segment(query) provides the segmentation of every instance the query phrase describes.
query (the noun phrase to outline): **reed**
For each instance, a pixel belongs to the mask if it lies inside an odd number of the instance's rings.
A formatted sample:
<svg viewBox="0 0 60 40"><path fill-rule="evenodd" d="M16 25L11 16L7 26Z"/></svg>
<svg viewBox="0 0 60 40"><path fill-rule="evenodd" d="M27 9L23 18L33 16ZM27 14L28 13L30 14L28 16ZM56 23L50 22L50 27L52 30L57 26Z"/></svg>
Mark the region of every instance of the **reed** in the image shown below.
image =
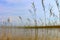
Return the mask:
<svg viewBox="0 0 60 40"><path fill-rule="evenodd" d="M35 27L37 27L37 23L36 16L37 15L36 12L36 7L34 2L32 2L32 5L33 13L31 9L29 9L29 12L35 14L33 15L34 17ZM38 36L38 29L35 29L35 40L37 40Z"/></svg>
<svg viewBox="0 0 60 40"><path fill-rule="evenodd" d="M28 17L27 20L29 24L28 26L32 26L30 25L31 23L31 21Z"/></svg>
<svg viewBox="0 0 60 40"><path fill-rule="evenodd" d="M50 12L49 21L51 16L52 16L58 19L58 16L54 14L56 13L53 13L53 6L52 8L50 4L49 3L50 9L49 10ZM55 25L55 23L57 23L57 20L53 20L56 21L52 23Z"/></svg>
<svg viewBox="0 0 60 40"><path fill-rule="evenodd" d="M23 23L23 18L20 16L18 16L20 22Z"/></svg>
<svg viewBox="0 0 60 40"><path fill-rule="evenodd" d="M59 1L57 0L55 0L59 13L59 23L60 21L60 8Z"/></svg>
<svg viewBox="0 0 60 40"><path fill-rule="evenodd" d="M46 25L46 16L45 9L44 0L42 0L42 5L44 13L45 21L45 27Z"/></svg>
<svg viewBox="0 0 60 40"><path fill-rule="evenodd" d="M39 20L40 20L42 24L40 25L44 25L44 23L42 19L40 17Z"/></svg>
<svg viewBox="0 0 60 40"><path fill-rule="evenodd" d="M21 21L22 21L22 17L20 16L18 16Z"/></svg>

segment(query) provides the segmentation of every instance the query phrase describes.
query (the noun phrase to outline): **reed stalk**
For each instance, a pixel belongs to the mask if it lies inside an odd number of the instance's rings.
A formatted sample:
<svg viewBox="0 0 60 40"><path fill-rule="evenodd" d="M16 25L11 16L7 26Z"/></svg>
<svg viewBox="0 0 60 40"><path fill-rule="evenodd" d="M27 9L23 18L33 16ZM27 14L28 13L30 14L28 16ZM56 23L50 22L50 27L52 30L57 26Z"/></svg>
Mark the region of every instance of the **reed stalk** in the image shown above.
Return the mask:
<svg viewBox="0 0 60 40"><path fill-rule="evenodd" d="M60 8L58 0L55 1L59 12L59 23L60 21L60 9L58 8Z"/></svg>
<svg viewBox="0 0 60 40"><path fill-rule="evenodd" d="M44 13L45 19L45 27L46 25L46 16L45 9L44 0L42 0L42 5Z"/></svg>

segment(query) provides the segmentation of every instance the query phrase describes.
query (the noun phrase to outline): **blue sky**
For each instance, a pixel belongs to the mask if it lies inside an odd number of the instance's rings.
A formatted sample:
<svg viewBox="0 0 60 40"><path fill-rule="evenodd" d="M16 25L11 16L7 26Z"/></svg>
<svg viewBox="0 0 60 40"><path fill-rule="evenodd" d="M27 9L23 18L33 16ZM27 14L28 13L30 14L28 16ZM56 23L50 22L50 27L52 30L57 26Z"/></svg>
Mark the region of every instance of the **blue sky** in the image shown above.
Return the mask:
<svg viewBox="0 0 60 40"><path fill-rule="evenodd" d="M31 7L32 5L31 4L33 2L34 2L37 10L36 13L37 13L37 20L39 20L39 18L43 19L43 23L45 20L44 20L44 11L43 11L42 3L41 3L41 0L0 0L0 23L2 25L2 22L1 22L2 20L5 20L5 22L8 17L11 17L11 19L13 19L12 23L15 25L16 23L17 25L20 25L21 24L21 25L25 25L26 22L27 22L26 18L30 18L31 19L31 24L34 25L34 22L33 22L33 16L29 12L28 9L32 9L32 7ZM49 8L50 8L49 3L53 7L53 11L58 17L60 16L58 16L59 15L59 13L57 8L55 0L44 0L45 9L46 9L46 17L49 18ZM24 23L21 23L18 21L18 16L22 16L23 20ZM50 18L52 21L53 19L59 20L57 18L52 17ZM37 22L38 25L40 25L40 23ZM15 24L14 21L15 21ZM15 20L15 19L17 19ZM60 1L59 1L60 2ZM48 22L48 21L47 21ZM19 23L20 23L20 24ZM28 24L29 24L29 23Z"/></svg>

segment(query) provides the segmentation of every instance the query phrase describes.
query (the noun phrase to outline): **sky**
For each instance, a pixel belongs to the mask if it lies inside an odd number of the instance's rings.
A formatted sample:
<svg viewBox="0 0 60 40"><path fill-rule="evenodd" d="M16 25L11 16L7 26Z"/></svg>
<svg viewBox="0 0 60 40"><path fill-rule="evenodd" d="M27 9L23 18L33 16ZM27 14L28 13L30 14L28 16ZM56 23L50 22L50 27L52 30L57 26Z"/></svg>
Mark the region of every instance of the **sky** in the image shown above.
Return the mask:
<svg viewBox="0 0 60 40"><path fill-rule="evenodd" d="M36 13L37 25L41 25L41 23L39 19L40 17L44 23L45 19L44 18L44 11L42 6L42 2L41 1L43 0L0 0L0 25L3 25L2 20L6 22L7 22L7 17L8 19L10 17L12 21L9 25L12 25L10 24L15 25L26 25L27 22L27 25L31 24L29 25L34 25L34 21L33 20L34 16L31 16L35 14L32 13L32 14L28 11L29 9L33 10L32 7L32 3L33 1L37 10L36 9ZM56 4L55 0L44 0L45 10L47 20L48 18L49 20L49 10L50 6L53 7L53 11L56 16L59 17L58 15L59 15L58 9ZM57 18L52 16L50 19L54 21L55 20L59 21L58 20ZM27 18L30 18L31 19L31 23L30 24L27 20ZM23 20L22 19L22 23L21 20L19 20L18 16L21 16ZM46 19L46 23L48 23L48 19L47 21ZM57 1L60 2L60 0ZM60 22L56 23L59 24L59 23ZM49 6L49 4L50 4L50 5ZM38 23L38 21L39 21L39 22ZM7 23L7 24L8 24L9 23Z"/></svg>

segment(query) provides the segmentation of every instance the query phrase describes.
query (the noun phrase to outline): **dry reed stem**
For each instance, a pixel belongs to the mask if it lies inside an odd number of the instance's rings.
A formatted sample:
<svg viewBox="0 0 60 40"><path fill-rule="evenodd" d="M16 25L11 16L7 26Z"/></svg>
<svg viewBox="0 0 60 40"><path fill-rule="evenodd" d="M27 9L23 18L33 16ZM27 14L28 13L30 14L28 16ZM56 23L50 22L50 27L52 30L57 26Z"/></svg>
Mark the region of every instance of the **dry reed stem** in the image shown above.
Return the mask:
<svg viewBox="0 0 60 40"><path fill-rule="evenodd" d="M7 33L7 37L4 33L2 38L2 36L0 36L0 40L35 40L35 37L33 35L32 37L30 36L25 37L27 36L12 36L12 34L10 32L8 35ZM58 37L56 36L53 37L49 35L45 36L43 35L41 36L40 36L36 39L39 40L46 40L44 39L51 40L58 40L56 39L60 40L60 37L56 38Z"/></svg>

